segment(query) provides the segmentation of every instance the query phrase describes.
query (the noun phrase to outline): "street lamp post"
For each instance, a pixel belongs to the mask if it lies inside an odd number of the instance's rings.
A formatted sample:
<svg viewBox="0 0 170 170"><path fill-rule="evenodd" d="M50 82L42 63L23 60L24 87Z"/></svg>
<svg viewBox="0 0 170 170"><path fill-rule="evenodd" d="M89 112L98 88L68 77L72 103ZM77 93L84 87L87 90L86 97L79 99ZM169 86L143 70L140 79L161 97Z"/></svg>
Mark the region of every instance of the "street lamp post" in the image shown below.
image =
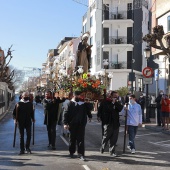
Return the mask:
<svg viewBox="0 0 170 170"><path fill-rule="evenodd" d="M50 69L46 70L45 74L46 72L46 81L47 85L46 86L46 90L50 90L48 89L49 85L49 80L50 70L48 70Z"/></svg>
<svg viewBox="0 0 170 170"><path fill-rule="evenodd" d="M70 77L70 81L71 79L70 84L71 82L71 86L70 90L71 94L73 93L73 89L72 82L73 76L72 78L73 74L73 63L75 59L75 55L73 54L71 54L69 58L70 58L71 64Z"/></svg>
<svg viewBox="0 0 170 170"><path fill-rule="evenodd" d="M145 121L149 123L150 122L149 111L149 98L148 93L149 89L148 88L148 84L146 84L146 96L145 101L146 115L146 120ZM151 54L150 49L148 46L144 49L144 56L146 60L146 66L148 66L148 60L150 56L150 52Z"/></svg>
<svg viewBox="0 0 170 170"><path fill-rule="evenodd" d="M104 95L104 99L106 99L106 95L107 87L107 74L106 76L107 72L106 74L106 69L109 64L108 59L103 59L103 64L105 71L105 76L104 74L105 80L104 84L105 83Z"/></svg>

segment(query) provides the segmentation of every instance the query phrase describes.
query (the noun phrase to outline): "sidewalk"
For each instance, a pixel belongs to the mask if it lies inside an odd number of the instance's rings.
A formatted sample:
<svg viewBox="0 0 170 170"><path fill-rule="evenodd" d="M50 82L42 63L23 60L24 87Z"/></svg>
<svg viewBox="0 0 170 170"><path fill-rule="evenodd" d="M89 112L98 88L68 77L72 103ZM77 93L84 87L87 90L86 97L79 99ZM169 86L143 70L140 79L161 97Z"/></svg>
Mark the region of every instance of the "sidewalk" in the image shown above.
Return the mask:
<svg viewBox="0 0 170 170"><path fill-rule="evenodd" d="M162 132L162 133L170 135L170 130L162 130L164 129L160 126L157 126L155 118L150 118L151 123L143 123L142 126L143 127L150 130L158 132ZM124 117L121 116L120 121L121 125L124 125ZM96 112L92 111L92 114L96 115L98 113L95 111Z"/></svg>
<svg viewBox="0 0 170 170"><path fill-rule="evenodd" d="M146 127L144 128L158 132L162 132L162 133L170 135L170 130L162 130L164 129L160 126L158 126L156 125L158 124L154 123L150 122L152 123L143 124L142 127Z"/></svg>

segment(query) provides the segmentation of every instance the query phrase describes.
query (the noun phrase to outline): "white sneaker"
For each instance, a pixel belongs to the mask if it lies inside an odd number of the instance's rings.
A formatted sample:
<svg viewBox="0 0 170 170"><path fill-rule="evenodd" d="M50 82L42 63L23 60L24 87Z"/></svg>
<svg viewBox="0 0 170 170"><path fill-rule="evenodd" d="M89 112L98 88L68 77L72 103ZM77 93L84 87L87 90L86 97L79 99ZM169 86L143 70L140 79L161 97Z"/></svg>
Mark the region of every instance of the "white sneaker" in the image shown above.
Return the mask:
<svg viewBox="0 0 170 170"><path fill-rule="evenodd" d="M129 145L128 144L127 149L129 149L131 152L131 149Z"/></svg>
<svg viewBox="0 0 170 170"><path fill-rule="evenodd" d="M135 154L135 149L132 149L131 152L133 154Z"/></svg>
<svg viewBox="0 0 170 170"><path fill-rule="evenodd" d="M111 156L113 157L117 157L117 154L116 153L112 153Z"/></svg>

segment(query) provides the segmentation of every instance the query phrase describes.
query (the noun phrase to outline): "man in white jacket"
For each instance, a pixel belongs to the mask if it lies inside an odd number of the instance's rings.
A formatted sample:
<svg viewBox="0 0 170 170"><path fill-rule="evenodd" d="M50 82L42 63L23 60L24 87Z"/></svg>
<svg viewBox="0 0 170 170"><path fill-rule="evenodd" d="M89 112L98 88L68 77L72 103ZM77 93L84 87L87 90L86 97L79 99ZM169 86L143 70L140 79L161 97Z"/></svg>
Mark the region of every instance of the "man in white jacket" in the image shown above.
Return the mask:
<svg viewBox="0 0 170 170"><path fill-rule="evenodd" d="M125 115L127 109L127 122L129 138L129 146L128 144L127 148L130 149L132 154L135 154L135 137L137 132L138 126L141 126L142 124L142 112L141 107L137 102L136 104L135 95L131 94L129 98L129 102L126 108L125 106L121 112L123 116L124 115Z"/></svg>

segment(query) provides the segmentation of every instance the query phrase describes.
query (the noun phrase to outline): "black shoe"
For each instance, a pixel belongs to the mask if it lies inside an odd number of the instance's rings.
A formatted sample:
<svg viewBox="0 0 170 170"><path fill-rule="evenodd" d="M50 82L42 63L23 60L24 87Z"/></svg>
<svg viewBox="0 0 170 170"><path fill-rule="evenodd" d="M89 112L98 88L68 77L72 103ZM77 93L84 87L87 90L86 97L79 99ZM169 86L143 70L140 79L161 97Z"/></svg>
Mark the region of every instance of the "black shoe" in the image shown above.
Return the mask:
<svg viewBox="0 0 170 170"><path fill-rule="evenodd" d="M100 150L101 154L105 153L104 152L104 149L102 147Z"/></svg>
<svg viewBox="0 0 170 170"><path fill-rule="evenodd" d="M54 146L53 145L52 150L56 150L56 147Z"/></svg>
<svg viewBox="0 0 170 170"><path fill-rule="evenodd" d="M50 143L47 147L49 148L53 146L51 145Z"/></svg>
<svg viewBox="0 0 170 170"><path fill-rule="evenodd" d="M19 155L23 155L25 153L24 150L21 150L19 154Z"/></svg>
<svg viewBox="0 0 170 170"><path fill-rule="evenodd" d="M31 151L30 148L27 148L26 150L28 154L30 153L31 155Z"/></svg>
<svg viewBox="0 0 170 170"><path fill-rule="evenodd" d="M70 153L69 157L70 155L70 158L72 158L74 157L73 153Z"/></svg>

